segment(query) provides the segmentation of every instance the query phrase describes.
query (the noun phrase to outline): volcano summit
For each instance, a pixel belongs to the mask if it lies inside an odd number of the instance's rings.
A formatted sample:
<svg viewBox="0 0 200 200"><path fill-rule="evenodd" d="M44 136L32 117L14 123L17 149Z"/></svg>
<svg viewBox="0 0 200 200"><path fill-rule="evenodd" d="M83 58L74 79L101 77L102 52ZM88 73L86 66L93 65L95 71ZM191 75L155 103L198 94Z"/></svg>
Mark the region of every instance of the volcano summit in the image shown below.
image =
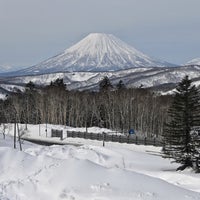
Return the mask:
<svg viewBox="0 0 200 200"><path fill-rule="evenodd" d="M137 50L111 34L97 33L91 33L76 44L71 47L67 49L63 52L36 65L21 71L27 74L37 74L59 72L63 72L70 71L68 72L77 71L95 71L95 72L123 70L135 67L156 67L171 66L171 64L150 58L150 57Z"/></svg>

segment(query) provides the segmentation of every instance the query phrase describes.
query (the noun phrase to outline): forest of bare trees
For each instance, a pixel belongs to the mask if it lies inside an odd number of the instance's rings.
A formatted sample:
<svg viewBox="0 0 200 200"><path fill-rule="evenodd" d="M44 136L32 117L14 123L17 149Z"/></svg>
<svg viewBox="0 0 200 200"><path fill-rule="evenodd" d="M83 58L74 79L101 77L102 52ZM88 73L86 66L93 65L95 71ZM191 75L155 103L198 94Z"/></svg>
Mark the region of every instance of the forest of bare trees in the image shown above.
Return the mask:
<svg viewBox="0 0 200 200"><path fill-rule="evenodd" d="M43 88L36 88L32 82L28 83L24 92L20 92L12 94L5 100L0 100L0 123L6 123L15 122L27 124L37 124L44 123L59 124L77 127L89 127L94 126L103 127L122 132L126 134L131 127L137 132L145 135L151 137L162 135L163 127L167 117L167 110L170 104L171 98L170 96L161 96L156 94L150 90L141 88L126 89L122 82L119 83L115 89L109 82L99 83L100 88L98 92L88 91L68 91L65 86L62 79L57 79L56 81Z"/></svg>

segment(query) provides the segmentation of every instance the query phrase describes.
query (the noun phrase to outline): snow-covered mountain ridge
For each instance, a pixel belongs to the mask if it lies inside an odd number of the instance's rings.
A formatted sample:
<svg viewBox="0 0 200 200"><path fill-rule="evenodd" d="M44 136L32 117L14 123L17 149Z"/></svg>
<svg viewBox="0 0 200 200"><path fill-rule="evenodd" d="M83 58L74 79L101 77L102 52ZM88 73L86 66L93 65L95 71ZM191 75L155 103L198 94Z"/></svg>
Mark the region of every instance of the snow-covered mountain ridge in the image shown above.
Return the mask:
<svg viewBox="0 0 200 200"><path fill-rule="evenodd" d="M1 65L0 68L0 73L4 73L14 70L11 66L3 65Z"/></svg>
<svg viewBox="0 0 200 200"><path fill-rule="evenodd" d="M165 88L171 86L181 81L184 76L187 75L196 82L194 83L200 86L200 65L190 65L175 67L164 67L166 63L160 62L153 59L140 52L124 42L112 35L108 34L93 33L88 36L62 53L35 66L15 72L4 74L0 74L0 89L10 92L4 85L8 84L9 88L19 88L21 91L21 87L30 81L31 81L38 85L47 85L58 78L62 78L66 84L69 90L74 89L83 90L87 89L98 90L98 84L105 76L109 77L113 85L116 85L121 79L127 87L160 87Z"/></svg>
<svg viewBox="0 0 200 200"><path fill-rule="evenodd" d="M200 65L200 58L197 58L193 59L187 62L186 65Z"/></svg>
<svg viewBox="0 0 200 200"><path fill-rule="evenodd" d="M184 76L188 75L193 80L196 85L200 85L200 66L183 66L181 67L176 67L170 68L172 67L148 68L133 68L131 69L112 72L64 72L45 74L41 75L23 76L14 77L8 78L8 77L0 79L0 87L5 89L5 84L14 84L16 88L16 83L20 86L27 83L31 81L38 85L48 85L52 81L56 80L58 78L63 79L66 84L68 89L89 90L87 89L94 90L98 90L99 83L106 75L110 79L113 85L116 85L121 79L125 84L128 88L135 87L142 87L146 88L151 87L162 87L167 86L171 84L175 85L176 83L181 81Z"/></svg>
<svg viewBox="0 0 200 200"><path fill-rule="evenodd" d="M136 67L153 67L174 66L174 65L151 58L127 44L118 38L111 34L97 33L92 33L71 47L67 49L63 52L36 65L25 69L18 72L21 74L40 74L58 72L62 72L83 71L111 71L122 70L131 68Z"/></svg>

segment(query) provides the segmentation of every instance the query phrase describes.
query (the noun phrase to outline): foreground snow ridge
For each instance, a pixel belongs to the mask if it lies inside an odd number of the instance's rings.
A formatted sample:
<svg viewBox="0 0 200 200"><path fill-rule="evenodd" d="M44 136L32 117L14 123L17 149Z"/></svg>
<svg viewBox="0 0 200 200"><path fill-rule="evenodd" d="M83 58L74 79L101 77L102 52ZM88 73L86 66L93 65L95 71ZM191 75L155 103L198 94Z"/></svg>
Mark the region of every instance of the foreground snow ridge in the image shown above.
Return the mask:
<svg viewBox="0 0 200 200"><path fill-rule="evenodd" d="M103 142L72 138L67 138L68 142L78 143L80 142L84 145L79 146L67 145L60 146L56 145L52 146L42 146L29 143L24 141L23 146L23 152L12 148L13 144L13 137L6 135L6 141L0 134L0 200L34 200L38 199L43 200L133 200L200 200L200 176L189 171L180 172L176 172L177 164L170 164L170 160L165 160L159 156L160 148L151 146L133 145L107 142L105 147L101 147ZM37 133L37 127L29 125L29 134L33 135Z"/></svg>

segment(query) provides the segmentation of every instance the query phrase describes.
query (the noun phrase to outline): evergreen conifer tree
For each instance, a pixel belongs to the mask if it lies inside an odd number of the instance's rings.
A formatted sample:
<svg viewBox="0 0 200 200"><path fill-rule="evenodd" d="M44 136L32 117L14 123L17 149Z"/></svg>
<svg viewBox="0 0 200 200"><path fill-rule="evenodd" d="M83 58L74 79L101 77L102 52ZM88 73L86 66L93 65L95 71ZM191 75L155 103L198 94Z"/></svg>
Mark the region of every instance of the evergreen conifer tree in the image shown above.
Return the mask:
<svg viewBox="0 0 200 200"><path fill-rule="evenodd" d="M126 89L126 87L122 80L120 80L116 86L117 88L117 90L121 90Z"/></svg>
<svg viewBox="0 0 200 200"><path fill-rule="evenodd" d="M106 76L100 81L99 86L99 90L102 92L106 92L110 91L113 87L108 77Z"/></svg>
<svg viewBox="0 0 200 200"><path fill-rule="evenodd" d="M199 156L199 140L196 140L191 133L194 127L200 126L200 98L198 90L195 85L190 84L192 83L188 76L185 76L183 80L178 84L172 104L168 111L169 120L166 124L163 136L164 136L164 142L165 144L163 148L164 157L173 158L176 162L182 165L176 170L183 170L187 167L195 167L194 164Z"/></svg>

